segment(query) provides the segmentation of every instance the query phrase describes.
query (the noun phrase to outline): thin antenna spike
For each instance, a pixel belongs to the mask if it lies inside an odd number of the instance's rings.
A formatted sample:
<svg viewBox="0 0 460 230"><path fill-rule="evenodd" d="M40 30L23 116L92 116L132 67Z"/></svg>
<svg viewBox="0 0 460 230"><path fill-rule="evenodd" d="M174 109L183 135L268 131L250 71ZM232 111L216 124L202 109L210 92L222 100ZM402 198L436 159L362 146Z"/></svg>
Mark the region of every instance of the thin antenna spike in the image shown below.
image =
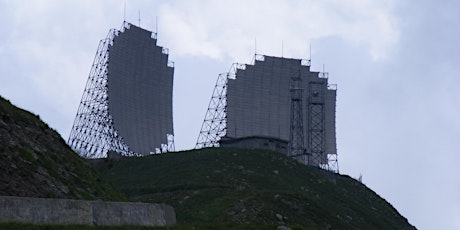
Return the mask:
<svg viewBox="0 0 460 230"><path fill-rule="evenodd" d="M311 66L312 54L312 53L311 49L312 51L311 44L310 42L309 49L309 58L310 64Z"/></svg>
<svg viewBox="0 0 460 230"><path fill-rule="evenodd" d="M282 53L281 57L285 57L283 56L284 54L284 42L282 39L282 48L281 46L282 50L281 49Z"/></svg>
<svg viewBox="0 0 460 230"><path fill-rule="evenodd" d="M124 22L126 22L126 1L124 4Z"/></svg>
<svg viewBox="0 0 460 230"><path fill-rule="evenodd" d="M140 21L141 23L140 9L138 12L138 22L139 28L141 26Z"/></svg>
<svg viewBox="0 0 460 230"><path fill-rule="evenodd" d="M155 19L155 24L156 22L155 27L155 32L157 35L158 37L158 16L156 16Z"/></svg>
<svg viewBox="0 0 460 230"><path fill-rule="evenodd" d="M255 36L254 45L254 54L257 55L257 39Z"/></svg>

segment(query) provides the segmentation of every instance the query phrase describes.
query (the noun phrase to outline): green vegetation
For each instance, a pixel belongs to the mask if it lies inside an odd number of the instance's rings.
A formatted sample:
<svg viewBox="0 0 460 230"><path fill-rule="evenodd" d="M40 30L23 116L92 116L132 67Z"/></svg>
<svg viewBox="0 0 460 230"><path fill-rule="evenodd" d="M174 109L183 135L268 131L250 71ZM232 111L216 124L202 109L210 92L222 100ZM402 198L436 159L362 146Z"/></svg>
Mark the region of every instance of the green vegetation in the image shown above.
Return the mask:
<svg viewBox="0 0 460 230"><path fill-rule="evenodd" d="M315 168L307 167L279 153L265 150L247 150L239 149L212 148L136 158L125 158L93 161L92 164L109 180L124 192L131 200L144 202L165 203L172 205L175 209L178 223L190 225L203 223L216 224L238 224L285 225L319 229L337 228L342 229L412 229L406 219L399 214L390 204L359 182L347 176L336 174Z"/></svg>
<svg viewBox="0 0 460 230"><path fill-rule="evenodd" d="M90 166L74 152L70 149L62 138L36 115L16 107L6 100L0 97L0 195L27 196L33 197L56 198L91 199L114 200L123 201L127 198L112 185L104 179Z"/></svg>

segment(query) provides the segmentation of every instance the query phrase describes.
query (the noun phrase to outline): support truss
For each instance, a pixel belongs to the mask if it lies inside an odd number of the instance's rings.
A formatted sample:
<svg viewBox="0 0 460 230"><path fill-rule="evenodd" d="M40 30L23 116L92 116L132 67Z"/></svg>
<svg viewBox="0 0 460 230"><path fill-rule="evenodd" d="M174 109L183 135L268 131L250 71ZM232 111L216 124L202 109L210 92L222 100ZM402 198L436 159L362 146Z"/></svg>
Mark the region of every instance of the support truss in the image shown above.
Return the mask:
<svg viewBox="0 0 460 230"><path fill-rule="evenodd" d="M307 153L305 149L304 137L303 114L303 97L302 78L299 76L292 76L291 79L291 88L290 86L291 100L290 133L289 150L288 155L293 158L305 164L308 164L308 158ZM296 75L300 74L298 71Z"/></svg>
<svg viewBox="0 0 460 230"><path fill-rule="evenodd" d="M234 63L231 68L229 72L219 74L218 78L216 82L210 102L199 134L195 148L197 149L201 148L212 147L219 147L219 140L226 135L227 121L226 113L227 99L227 85L228 79L236 79L236 73L238 69L244 69L246 65L242 64Z"/></svg>
<svg viewBox="0 0 460 230"><path fill-rule="evenodd" d="M208 147L218 147L221 138L226 135L226 109L227 99L226 101L227 84L229 73L221 73L218 77L206 114L198 137L197 142L195 147L196 149Z"/></svg>
<svg viewBox="0 0 460 230"><path fill-rule="evenodd" d="M161 145L161 149L158 149L156 153L160 153L173 152L175 151L174 136L173 134L167 134L167 144L163 144Z"/></svg>
<svg viewBox="0 0 460 230"><path fill-rule="evenodd" d="M135 155L124 142L122 138L114 127L112 118L109 113L108 108L108 73L109 49L113 42L114 37L121 31L112 28L106 38L100 41L97 51L76 116L74 122L68 141L68 143L72 149L85 158L99 158L106 157L108 151L114 151L126 156L131 156ZM122 30L130 24L124 23Z"/></svg>
<svg viewBox="0 0 460 230"><path fill-rule="evenodd" d="M328 164L326 165L322 165L320 166L321 168L335 173L339 173L338 156L337 154L327 154Z"/></svg>
<svg viewBox="0 0 460 230"><path fill-rule="evenodd" d="M310 82L309 85L311 94L309 98L308 107L308 125L309 139L308 137L309 148L308 152L310 156L309 165L318 166L324 164L323 158L325 154L325 123L324 100L324 93L321 89L323 88L322 83ZM316 87L312 85L321 85Z"/></svg>

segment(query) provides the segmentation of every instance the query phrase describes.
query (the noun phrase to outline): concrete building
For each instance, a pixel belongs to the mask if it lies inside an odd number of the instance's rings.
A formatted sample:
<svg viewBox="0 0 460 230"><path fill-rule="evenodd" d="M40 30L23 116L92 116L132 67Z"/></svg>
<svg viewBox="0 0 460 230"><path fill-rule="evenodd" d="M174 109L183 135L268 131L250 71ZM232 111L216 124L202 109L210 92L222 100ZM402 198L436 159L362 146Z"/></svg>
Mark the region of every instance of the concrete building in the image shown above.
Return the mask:
<svg viewBox="0 0 460 230"><path fill-rule="evenodd" d="M230 147L250 149L268 149L274 151L280 152L288 155L288 142L285 140L277 139L272 137L254 136L247 136L249 137L236 138L232 138L224 137L219 141L220 147Z"/></svg>

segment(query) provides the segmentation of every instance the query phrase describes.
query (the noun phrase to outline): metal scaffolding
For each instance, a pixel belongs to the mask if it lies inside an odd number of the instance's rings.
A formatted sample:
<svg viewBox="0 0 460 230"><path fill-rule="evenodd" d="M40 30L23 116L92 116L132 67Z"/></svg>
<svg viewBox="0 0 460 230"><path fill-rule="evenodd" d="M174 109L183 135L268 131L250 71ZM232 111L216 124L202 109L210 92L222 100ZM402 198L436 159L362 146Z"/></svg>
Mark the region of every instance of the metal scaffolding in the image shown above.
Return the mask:
<svg viewBox="0 0 460 230"><path fill-rule="evenodd" d="M290 124L290 132L289 149L288 156L289 156L307 165L309 157L308 159L307 153L305 149L304 137L303 114L303 96L302 79L298 71L296 75L291 77L291 86L290 90L291 96L291 101Z"/></svg>
<svg viewBox="0 0 460 230"><path fill-rule="evenodd" d="M115 29L111 29L106 38L100 41L86 85L68 141L71 148L85 158L99 158L106 157L108 151L114 151L126 156L132 156L136 154L131 152L113 125L113 120L108 110L108 70L109 46L113 44L113 39L120 31ZM125 23L122 30L122 32L125 27Z"/></svg>
<svg viewBox="0 0 460 230"><path fill-rule="evenodd" d="M235 63L231 67L230 71L226 73L222 73L218 76L211 98L196 144L195 149L210 147L219 147L219 140L226 135L227 121L226 111L227 103L227 84L229 78L233 79L236 77L236 73L238 69L244 69L246 65Z"/></svg>
<svg viewBox="0 0 460 230"><path fill-rule="evenodd" d="M171 134L167 134L167 144L163 144L161 145L161 149L160 153L173 152L175 151L174 137L175 136Z"/></svg>
<svg viewBox="0 0 460 230"><path fill-rule="evenodd" d="M308 98L307 108L308 114L307 126L308 128L308 144L309 148L307 151L311 158L309 160L309 164L318 166L325 163L323 157L325 154L325 131L324 133L325 122L324 115L325 117L324 108L324 83L320 82L309 82L309 92L310 94Z"/></svg>

